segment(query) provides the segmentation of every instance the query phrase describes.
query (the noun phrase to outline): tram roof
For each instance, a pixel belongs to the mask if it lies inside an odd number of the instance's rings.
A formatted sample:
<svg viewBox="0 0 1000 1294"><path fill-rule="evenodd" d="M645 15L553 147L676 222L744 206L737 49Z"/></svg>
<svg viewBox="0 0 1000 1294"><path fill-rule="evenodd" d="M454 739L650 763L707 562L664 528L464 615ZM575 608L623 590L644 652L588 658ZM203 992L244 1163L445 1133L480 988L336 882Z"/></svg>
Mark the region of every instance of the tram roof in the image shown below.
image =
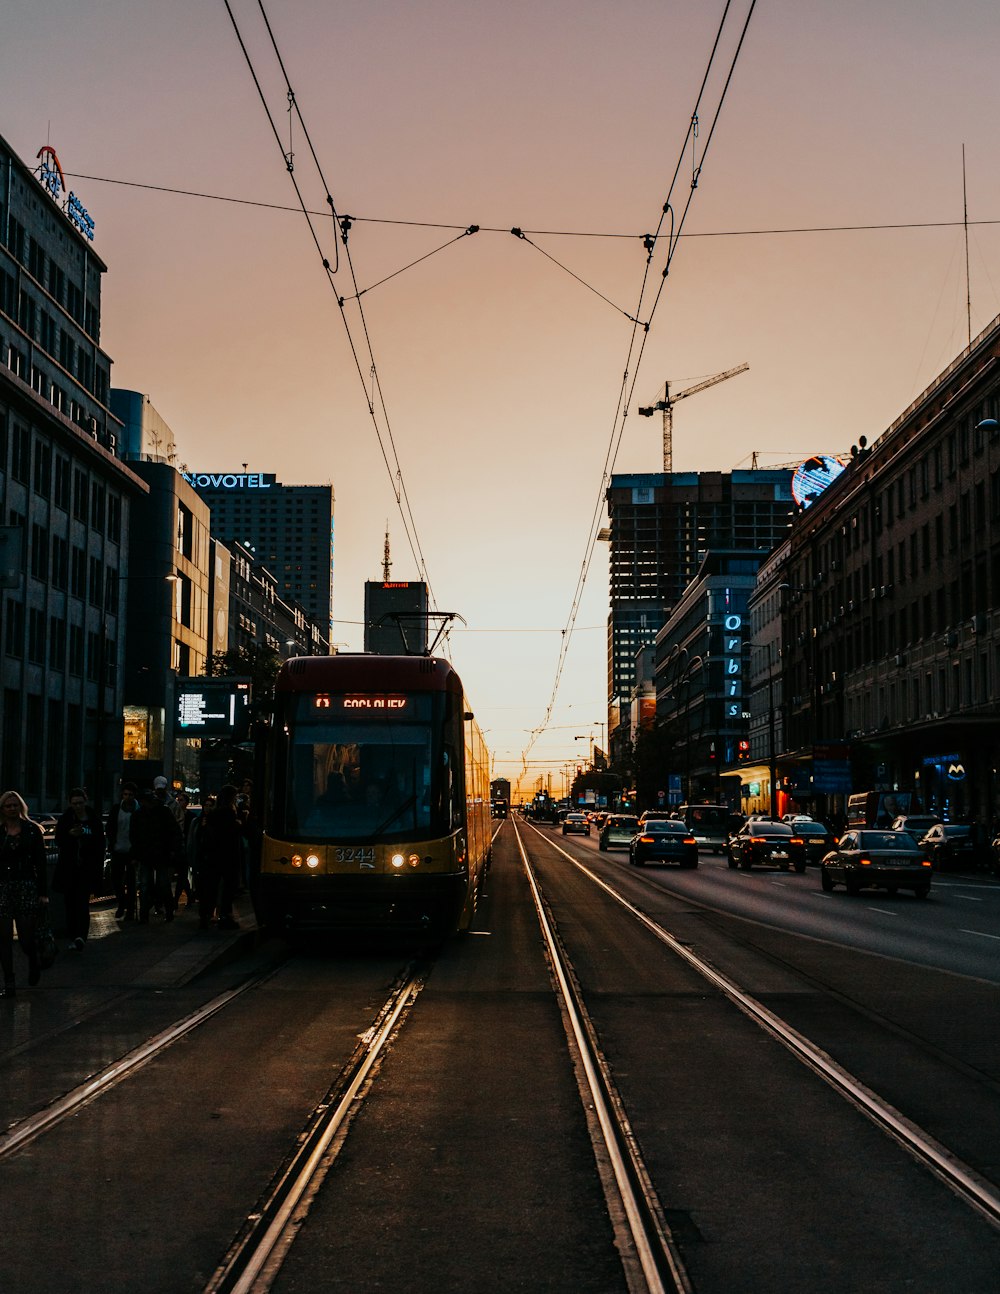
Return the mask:
<svg viewBox="0 0 1000 1294"><path fill-rule="evenodd" d="M462 691L462 684L451 663L441 658L425 656L389 656L370 653L296 657L283 662L276 681L276 690L282 692L398 689L404 691Z"/></svg>

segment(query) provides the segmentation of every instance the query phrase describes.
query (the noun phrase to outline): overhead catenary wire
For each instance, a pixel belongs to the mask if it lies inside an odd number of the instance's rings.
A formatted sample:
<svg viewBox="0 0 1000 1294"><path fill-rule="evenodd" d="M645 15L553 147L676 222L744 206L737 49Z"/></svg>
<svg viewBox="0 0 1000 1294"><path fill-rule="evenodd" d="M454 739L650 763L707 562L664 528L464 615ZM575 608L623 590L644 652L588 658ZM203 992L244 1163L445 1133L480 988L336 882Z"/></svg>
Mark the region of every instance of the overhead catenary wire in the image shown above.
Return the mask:
<svg viewBox="0 0 1000 1294"><path fill-rule="evenodd" d="M565 629L562 634L552 690L543 722L534 730L522 754L526 770L528 757L537 739L546 728L554 706L595 548L605 493L616 461L646 342L678 245L678 238L689 212L743 45L756 2L751 0L722 89L717 100L709 132L697 162L694 142L698 132L700 108L728 18L731 0L726 1L714 42L654 236L646 240L647 256L635 319L641 318L651 262L667 215L672 219L667 244L667 254L659 285L644 325L633 323L616 413L584 556ZM679 222L675 222L671 199L690 142L692 149L692 172L689 193Z"/></svg>
<svg viewBox="0 0 1000 1294"><path fill-rule="evenodd" d="M339 310L357 372L365 393L366 402L403 524L408 544L419 574L427 586L430 605L436 604L395 444L379 377L371 339L360 300L356 304L367 350L373 390L369 393L358 347L345 311L345 305L333 277L338 270L331 266L320 241L295 174L293 157L286 151L252 59L229 1L223 1L294 188L300 209L305 218ZM358 286L351 259L348 241L350 218L339 216L296 99L262 1L257 1L285 83L290 111L294 108L322 184L335 228L339 230L355 294ZM376 391L385 431L380 428L375 399ZM339 269L339 247L334 262Z"/></svg>

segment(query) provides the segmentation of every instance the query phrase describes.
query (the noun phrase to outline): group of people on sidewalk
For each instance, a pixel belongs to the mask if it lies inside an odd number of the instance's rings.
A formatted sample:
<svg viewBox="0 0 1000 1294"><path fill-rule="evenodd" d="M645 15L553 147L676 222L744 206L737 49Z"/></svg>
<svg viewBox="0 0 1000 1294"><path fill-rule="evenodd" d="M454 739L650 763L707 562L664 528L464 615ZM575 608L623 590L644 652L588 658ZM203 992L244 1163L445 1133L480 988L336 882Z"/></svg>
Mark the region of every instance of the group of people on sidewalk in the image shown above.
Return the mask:
<svg viewBox="0 0 1000 1294"><path fill-rule="evenodd" d="M245 879L247 853L252 831L248 796L228 783L199 810L191 808L184 792L172 797L165 777L157 777L151 788L141 791L131 782L122 783L121 797L103 822L91 804L85 787L71 789L67 808L56 823L54 836L58 855L51 888L64 897L66 935L71 949L82 952L90 932L90 898L105 891L105 858L110 855L110 879L116 898L115 919L148 924L152 913L170 923L183 896L189 908L197 904L200 928L238 929L232 904ZM38 932L48 912L48 873L43 830L29 818L27 804L17 791L0 793L0 964L3 974L3 997L16 993L13 952L15 922L18 941L28 961L28 984L39 982Z"/></svg>

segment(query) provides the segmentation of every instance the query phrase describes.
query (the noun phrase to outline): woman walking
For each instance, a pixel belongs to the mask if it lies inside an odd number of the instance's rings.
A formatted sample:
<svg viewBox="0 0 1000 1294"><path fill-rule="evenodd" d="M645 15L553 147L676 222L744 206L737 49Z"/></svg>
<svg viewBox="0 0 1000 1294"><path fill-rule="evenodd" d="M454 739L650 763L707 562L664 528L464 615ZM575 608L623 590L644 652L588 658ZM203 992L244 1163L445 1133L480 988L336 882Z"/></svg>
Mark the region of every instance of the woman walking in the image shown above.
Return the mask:
<svg viewBox="0 0 1000 1294"><path fill-rule="evenodd" d="M45 844L41 828L30 820L24 799L15 791L0 793L0 965L3 971L3 997L14 997L15 979L13 961L13 921L17 924L18 938L29 964L28 983L33 986L39 982L40 970L35 943L39 906L48 904Z"/></svg>

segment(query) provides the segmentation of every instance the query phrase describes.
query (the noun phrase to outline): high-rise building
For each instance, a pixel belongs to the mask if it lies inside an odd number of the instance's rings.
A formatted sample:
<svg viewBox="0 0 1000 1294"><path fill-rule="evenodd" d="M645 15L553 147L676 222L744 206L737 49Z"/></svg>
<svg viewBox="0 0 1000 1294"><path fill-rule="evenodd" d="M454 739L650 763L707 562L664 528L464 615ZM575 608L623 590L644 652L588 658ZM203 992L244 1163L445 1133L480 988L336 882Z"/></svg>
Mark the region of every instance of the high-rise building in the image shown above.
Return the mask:
<svg viewBox="0 0 1000 1294"><path fill-rule="evenodd" d="M636 653L654 643L669 614L697 572L706 553L712 549L767 552L785 538L793 505L790 469L732 472L622 474L613 476L607 495L610 541L610 610L608 624L608 688L610 733L627 723L630 697L636 681Z"/></svg>
<svg viewBox="0 0 1000 1294"><path fill-rule="evenodd" d="M365 582L365 606L364 651L385 655L422 654L427 652L428 632L428 597L427 586L424 582L383 580Z"/></svg>
<svg viewBox="0 0 1000 1294"><path fill-rule="evenodd" d="M101 348L101 282L107 267L92 247L94 223L79 197L69 192L55 150L43 147L32 171L0 137L0 784L22 790L34 812L63 807L69 787L85 783L96 801L107 803L121 760L125 590L127 586L129 516L134 504L148 497L148 486L115 455L121 425L109 408L111 360Z"/></svg>
<svg viewBox="0 0 1000 1294"><path fill-rule="evenodd" d="M227 544L239 543L274 576L281 598L290 603L298 602L323 631L324 636L332 642L332 604L334 544L334 490L332 485L284 485L271 473L249 472L244 464L240 472L185 472L186 478L209 505L212 517L212 534Z"/></svg>

